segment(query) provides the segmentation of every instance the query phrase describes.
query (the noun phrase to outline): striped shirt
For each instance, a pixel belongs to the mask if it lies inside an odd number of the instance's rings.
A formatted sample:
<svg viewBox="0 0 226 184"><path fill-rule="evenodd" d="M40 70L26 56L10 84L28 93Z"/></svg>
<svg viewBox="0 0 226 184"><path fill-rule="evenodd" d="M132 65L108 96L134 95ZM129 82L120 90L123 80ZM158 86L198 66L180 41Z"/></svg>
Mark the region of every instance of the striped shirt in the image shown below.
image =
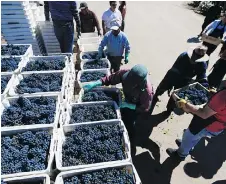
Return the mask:
<svg viewBox="0 0 226 184"><path fill-rule="evenodd" d="M120 32L117 37L112 34L112 31L110 31L106 33L99 47L99 53L101 53L106 45L107 47L107 51L110 56L122 56L124 52L124 48L125 49L125 53L129 53L130 51L130 45L128 40L127 37L124 32L120 31Z"/></svg>

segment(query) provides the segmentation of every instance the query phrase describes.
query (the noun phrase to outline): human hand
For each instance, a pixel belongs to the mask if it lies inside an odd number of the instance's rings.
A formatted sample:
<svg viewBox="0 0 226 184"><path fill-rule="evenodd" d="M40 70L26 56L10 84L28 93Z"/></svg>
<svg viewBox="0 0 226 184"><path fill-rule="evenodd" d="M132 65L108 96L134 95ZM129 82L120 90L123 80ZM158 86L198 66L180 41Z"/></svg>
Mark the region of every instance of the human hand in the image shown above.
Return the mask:
<svg viewBox="0 0 226 184"><path fill-rule="evenodd" d="M121 102L120 107L121 108L128 108L134 110L136 109L136 105L134 104L129 103L125 102Z"/></svg>
<svg viewBox="0 0 226 184"><path fill-rule="evenodd" d="M187 102L185 99L181 99L177 101L176 100L176 104L178 108L182 108L185 107L185 106Z"/></svg>

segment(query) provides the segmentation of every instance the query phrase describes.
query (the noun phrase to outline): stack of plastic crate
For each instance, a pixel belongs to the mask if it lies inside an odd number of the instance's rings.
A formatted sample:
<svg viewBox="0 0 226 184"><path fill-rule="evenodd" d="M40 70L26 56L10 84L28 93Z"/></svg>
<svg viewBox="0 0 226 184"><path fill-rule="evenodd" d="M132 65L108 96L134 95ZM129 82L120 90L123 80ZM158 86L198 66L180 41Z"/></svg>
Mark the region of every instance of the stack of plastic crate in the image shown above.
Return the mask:
<svg viewBox="0 0 226 184"><path fill-rule="evenodd" d="M1 22L2 30L1 30L4 37L8 44L31 44L35 55L39 55L45 52L45 48L40 34L38 30L37 29L37 23L36 18L32 12L31 6L32 7L28 1L2 1L1 4Z"/></svg>

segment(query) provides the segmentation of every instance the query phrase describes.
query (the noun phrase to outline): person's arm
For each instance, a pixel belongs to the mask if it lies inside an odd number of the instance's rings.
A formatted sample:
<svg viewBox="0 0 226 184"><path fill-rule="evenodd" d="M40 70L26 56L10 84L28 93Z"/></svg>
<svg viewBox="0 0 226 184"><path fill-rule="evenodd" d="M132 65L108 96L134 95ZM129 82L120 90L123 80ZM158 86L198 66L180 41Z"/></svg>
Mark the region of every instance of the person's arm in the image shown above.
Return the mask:
<svg viewBox="0 0 226 184"><path fill-rule="evenodd" d="M101 79L103 85L107 86L111 85L115 85L121 83L122 81L122 79L123 75L129 70L121 70L117 72L112 74L109 76L107 76Z"/></svg>
<svg viewBox="0 0 226 184"><path fill-rule="evenodd" d="M196 73L197 71L196 80L196 81L200 83L207 88L209 87L208 81L207 79L206 72L208 65L207 67L207 63L203 63L205 62L201 63L200 63L198 67Z"/></svg>
<svg viewBox="0 0 226 184"><path fill-rule="evenodd" d="M126 36L125 37L125 55L130 53L130 45L128 40Z"/></svg>
<svg viewBox="0 0 226 184"><path fill-rule="evenodd" d="M140 104L142 105L137 106L136 109L137 112L148 112L150 109L154 93L153 87L152 85L152 89L148 92L148 91L143 92L140 97Z"/></svg>
<svg viewBox="0 0 226 184"><path fill-rule="evenodd" d="M124 6L122 10L122 20L125 20L126 12L126 6Z"/></svg>
<svg viewBox="0 0 226 184"><path fill-rule="evenodd" d="M76 30L78 34L79 36L81 32L81 24L78 11L77 7L77 3L74 1L72 1L71 4L71 11L76 23Z"/></svg>
<svg viewBox="0 0 226 184"><path fill-rule="evenodd" d="M45 19L46 21L50 21L49 7L49 5L48 1L44 1L44 9Z"/></svg>
<svg viewBox="0 0 226 184"><path fill-rule="evenodd" d="M102 20L102 23L103 35L107 34L106 33L106 29L105 25L104 20Z"/></svg>
<svg viewBox="0 0 226 184"><path fill-rule="evenodd" d="M207 33L211 28L215 27L216 21L214 21L208 25L203 32L203 34L207 34Z"/></svg>
<svg viewBox="0 0 226 184"><path fill-rule="evenodd" d="M98 55L101 59L103 51L103 50L106 45L107 45L108 39L108 35L105 35L102 40L99 46L98 51Z"/></svg>
<svg viewBox="0 0 226 184"><path fill-rule="evenodd" d="M94 19L96 28L97 28L98 34L99 35L101 35L100 30L101 32L101 30L100 26L99 21L95 13L93 12L92 11Z"/></svg>

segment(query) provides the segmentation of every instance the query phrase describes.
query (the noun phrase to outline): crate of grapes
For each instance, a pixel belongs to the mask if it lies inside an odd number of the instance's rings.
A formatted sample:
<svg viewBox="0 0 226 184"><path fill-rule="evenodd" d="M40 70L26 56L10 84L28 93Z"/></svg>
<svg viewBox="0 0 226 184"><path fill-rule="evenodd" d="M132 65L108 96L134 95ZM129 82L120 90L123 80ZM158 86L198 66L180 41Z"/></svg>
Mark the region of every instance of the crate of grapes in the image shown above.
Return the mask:
<svg viewBox="0 0 226 184"><path fill-rule="evenodd" d="M6 178L2 180L1 184L14 184L18 183L25 184L50 184L50 177L46 174L36 174L38 175L25 176L10 178Z"/></svg>
<svg viewBox="0 0 226 184"><path fill-rule="evenodd" d="M125 183L134 184L141 184L141 181L137 172L133 164L129 163L124 163L108 166L104 166L94 167L86 169L82 169L77 171L69 171L63 172L58 175L56 179L56 183L58 184L62 184L67 182L70 183L95 183L96 179L97 179L99 184L105 184L107 180L111 180L115 182L113 183L120 183L127 184Z"/></svg>
<svg viewBox="0 0 226 184"><path fill-rule="evenodd" d="M83 123L70 125L65 125L59 130L58 141L56 151L56 166L58 170L63 171L71 170L75 170L94 167L99 166L108 166L113 164L117 164L125 162L131 162L130 148L130 144L128 134L124 124L121 120L110 120L108 121L87 123Z"/></svg>
<svg viewBox="0 0 226 184"><path fill-rule="evenodd" d="M7 97L9 90L14 81L16 77L13 73L13 75L11 74L1 74L1 100L2 100L6 97Z"/></svg>
<svg viewBox="0 0 226 184"><path fill-rule="evenodd" d="M96 59L98 55L98 51L92 51L88 52L81 52L80 55L80 59L81 61L85 61L93 59ZM106 58L106 55L104 51L102 57L102 58Z"/></svg>
<svg viewBox="0 0 226 184"><path fill-rule="evenodd" d="M179 99L184 99L189 102L195 105L201 105L201 106L206 104L209 98L210 94L209 95L209 90L207 89L199 83L198 82L194 82L196 83L190 84L188 85L179 89L173 91L175 92L172 95L172 96L175 101L181 100Z"/></svg>
<svg viewBox="0 0 226 184"><path fill-rule="evenodd" d="M12 128L7 130L1 130L1 148L2 152L1 157L1 178L10 178L24 176L42 174L49 174L53 163L54 155L54 150L56 146L56 130L52 127L40 127L35 125L31 128L24 127L16 129Z"/></svg>
<svg viewBox="0 0 226 184"><path fill-rule="evenodd" d="M110 71L111 65L110 61L106 58L103 58L99 60L97 59L92 59L83 61L85 60L83 60L80 64L80 66L81 70L96 69L109 69Z"/></svg>

